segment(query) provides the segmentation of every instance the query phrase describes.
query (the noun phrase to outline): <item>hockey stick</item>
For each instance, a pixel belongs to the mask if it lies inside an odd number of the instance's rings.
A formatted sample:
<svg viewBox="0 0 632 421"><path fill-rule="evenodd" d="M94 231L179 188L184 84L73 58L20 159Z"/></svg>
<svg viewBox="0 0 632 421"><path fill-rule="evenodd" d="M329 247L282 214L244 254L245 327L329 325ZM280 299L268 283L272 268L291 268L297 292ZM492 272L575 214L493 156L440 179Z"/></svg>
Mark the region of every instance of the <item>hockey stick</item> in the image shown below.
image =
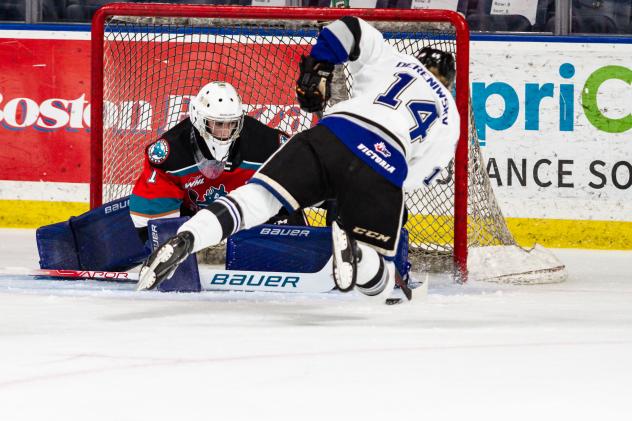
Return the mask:
<svg viewBox="0 0 632 421"><path fill-rule="evenodd" d="M413 297L417 298L416 302L427 296L428 292L429 274L427 273L424 281L418 282L406 283L396 271L396 284L400 289L405 298L392 297L385 300L385 304L390 305L399 304L412 301Z"/></svg>
<svg viewBox="0 0 632 421"><path fill-rule="evenodd" d="M408 301L411 301L413 296L411 290L407 284L402 278L398 270L395 270L395 281L396 285L400 287L400 288L404 294Z"/></svg>
<svg viewBox="0 0 632 421"><path fill-rule="evenodd" d="M97 271L71 270L61 269L22 269L0 268L0 279L20 279L25 278L39 280L59 280L63 279L70 280L86 280L107 281L125 283L136 283L138 279L138 274L133 272Z"/></svg>
<svg viewBox="0 0 632 421"><path fill-rule="evenodd" d="M332 263L328 261L320 271L311 273L291 272L279 272L213 269L200 268L200 275L201 289L209 291L256 291L302 293L314 293L331 291L334 286L330 268ZM0 279L21 279L25 278L36 280L84 280L107 281L121 283L136 283L138 279L138 272L93 271L49 269L15 270L0 268Z"/></svg>
<svg viewBox="0 0 632 421"><path fill-rule="evenodd" d="M320 271L311 273L300 273L249 271L200 269L200 274L202 291L255 291L305 293L319 293L332 292L334 285L333 280L329 269L331 265L331 259ZM0 268L0 280L30 280L53 281L65 280L70 281L90 281L124 283L137 283L139 273L133 272L96 271L49 269L28 269ZM421 298L427 294L428 280L428 274L425 281L420 283L413 283L412 287L404 284L405 289L400 287L406 299L393 297L386 299L385 304L390 305L400 304L412 300L412 296Z"/></svg>

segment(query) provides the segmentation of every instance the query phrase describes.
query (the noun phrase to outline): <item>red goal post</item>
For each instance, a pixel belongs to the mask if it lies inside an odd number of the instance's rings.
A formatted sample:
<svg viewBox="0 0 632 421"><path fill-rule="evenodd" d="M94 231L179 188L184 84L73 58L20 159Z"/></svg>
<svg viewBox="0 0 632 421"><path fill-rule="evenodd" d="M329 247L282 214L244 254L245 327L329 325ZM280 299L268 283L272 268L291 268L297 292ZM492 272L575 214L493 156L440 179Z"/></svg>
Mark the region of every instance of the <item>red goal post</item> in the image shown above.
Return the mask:
<svg viewBox="0 0 632 421"><path fill-rule="evenodd" d="M465 19L458 13L445 10L347 9L256 7L133 3L113 3L100 8L94 15L92 25L92 78L90 207L94 208L109 200L129 194L132 185L140 170L143 148L174 122L173 114L158 122L166 98L195 94L203 82L224 79L234 84L253 114L268 124L283 122L292 112L295 119L288 131L301 131L314 123L315 118L296 111L293 86L297 74L299 54L307 51L322 24L352 14L374 23L397 49L411 54L428 44L454 53L456 64L455 99L460 112L460 138L454 162L443 174L444 183L435 191L414 192L406 198L410 216L407 227L411 233L410 254L451 260L459 279L467 278L468 245L510 245L514 243L496 203L483 163L471 116L469 84L469 31ZM286 107L275 118L264 114L276 106L275 99ZM176 117L184 116L185 100L181 100ZM343 90L349 91L353 81L345 77ZM186 90L175 95L173 89Z"/></svg>

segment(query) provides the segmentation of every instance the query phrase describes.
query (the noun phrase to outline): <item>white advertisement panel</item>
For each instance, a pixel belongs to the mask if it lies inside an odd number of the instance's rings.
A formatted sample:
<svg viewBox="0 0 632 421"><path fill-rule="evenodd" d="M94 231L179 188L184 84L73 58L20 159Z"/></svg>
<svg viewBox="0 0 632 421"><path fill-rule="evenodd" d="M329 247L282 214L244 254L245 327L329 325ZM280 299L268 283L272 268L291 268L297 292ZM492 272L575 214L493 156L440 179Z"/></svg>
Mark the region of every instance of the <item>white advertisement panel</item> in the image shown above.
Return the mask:
<svg viewBox="0 0 632 421"><path fill-rule="evenodd" d="M505 215L511 217L617 221L632 221L632 44L473 41L471 55L471 84L472 100L479 138L496 194Z"/></svg>

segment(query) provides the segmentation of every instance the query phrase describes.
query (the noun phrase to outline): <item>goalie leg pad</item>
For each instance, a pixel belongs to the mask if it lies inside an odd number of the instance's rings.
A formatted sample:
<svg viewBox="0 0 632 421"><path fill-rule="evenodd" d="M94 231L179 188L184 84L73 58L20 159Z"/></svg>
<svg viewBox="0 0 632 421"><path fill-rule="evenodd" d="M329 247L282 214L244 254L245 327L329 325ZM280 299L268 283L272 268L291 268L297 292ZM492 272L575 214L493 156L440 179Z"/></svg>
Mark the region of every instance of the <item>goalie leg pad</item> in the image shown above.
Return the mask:
<svg viewBox="0 0 632 421"><path fill-rule="evenodd" d="M40 268L45 269L81 269L74 237L69 221L66 221L40 227L36 231L36 240L40 261L39 259Z"/></svg>
<svg viewBox="0 0 632 421"><path fill-rule="evenodd" d="M277 225L261 225L250 229L240 231L228 238L226 253L226 268L233 270L254 270L284 272L316 272L322 269L332 256L332 235L330 227L320 227ZM400 237L400 244L394 262L403 279L407 279L410 266L407 260L408 237L406 230L402 229ZM371 248L361 243L360 247L366 247L370 251L365 252L365 262L372 261L372 265L365 264L359 268L359 275L363 280L365 276L373 277L379 265L378 254ZM371 274L364 275L365 270Z"/></svg>
<svg viewBox="0 0 632 421"><path fill-rule="evenodd" d="M112 271L122 271L127 270L139 264L148 254L137 233L129 214L129 198L123 198L103 205L65 222L44 226L37 229L36 234L37 245L40 258L40 267L44 269L74 269Z"/></svg>
<svg viewBox="0 0 632 421"><path fill-rule="evenodd" d="M179 264L179 265L171 277L160 283L157 289L163 292L201 292L201 286L197 259L195 254L192 254ZM148 230L152 248L152 251L157 250L160 246L168 241L172 237L176 235L178 229L183 223L189 219L188 217L180 218L158 219L148 221Z"/></svg>
<svg viewBox="0 0 632 421"><path fill-rule="evenodd" d="M188 231L184 231L171 238L150 255L146 262L140 270L139 279L137 286L137 290L147 290L154 289L166 279L170 279L177 269L180 264L190 256L194 240L193 235Z"/></svg>
<svg viewBox="0 0 632 421"><path fill-rule="evenodd" d="M329 228L302 226L278 225L261 225L250 229L240 231L228 238L226 253L226 268L233 270L244 270L311 273L320 271L331 258L331 232Z"/></svg>

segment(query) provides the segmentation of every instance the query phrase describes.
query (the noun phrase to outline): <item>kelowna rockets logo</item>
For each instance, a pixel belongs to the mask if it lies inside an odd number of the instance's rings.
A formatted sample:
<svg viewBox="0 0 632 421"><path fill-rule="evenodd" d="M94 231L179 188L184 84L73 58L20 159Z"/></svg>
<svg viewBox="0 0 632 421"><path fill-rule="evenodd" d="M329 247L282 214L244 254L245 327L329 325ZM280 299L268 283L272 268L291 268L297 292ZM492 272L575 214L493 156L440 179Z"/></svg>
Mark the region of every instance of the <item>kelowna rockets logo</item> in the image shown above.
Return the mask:
<svg viewBox="0 0 632 421"><path fill-rule="evenodd" d="M209 204L213 202L219 198L227 195L227 192L225 187L222 183L218 188L214 187L213 186L208 189L207 190L204 195L204 202L205 204Z"/></svg>
<svg viewBox="0 0 632 421"><path fill-rule="evenodd" d="M385 144L384 142L381 142L374 144L374 147L375 151L379 153L383 156L387 158L391 156L391 152L387 149Z"/></svg>
<svg viewBox="0 0 632 421"><path fill-rule="evenodd" d="M192 189L188 189L188 194L191 201L196 205L203 208L207 206L219 198L227 195L226 187L222 184L218 187L211 187L207 189L201 199L198 192Z"/></svg>
<svg viewBox="0 0 632 421"><path fill-rule="evenodd" d="M166 140L160 139L149 146L147 151L150 162L156 165L162 164L167 158L169 154L169 145Z"/></svg>

